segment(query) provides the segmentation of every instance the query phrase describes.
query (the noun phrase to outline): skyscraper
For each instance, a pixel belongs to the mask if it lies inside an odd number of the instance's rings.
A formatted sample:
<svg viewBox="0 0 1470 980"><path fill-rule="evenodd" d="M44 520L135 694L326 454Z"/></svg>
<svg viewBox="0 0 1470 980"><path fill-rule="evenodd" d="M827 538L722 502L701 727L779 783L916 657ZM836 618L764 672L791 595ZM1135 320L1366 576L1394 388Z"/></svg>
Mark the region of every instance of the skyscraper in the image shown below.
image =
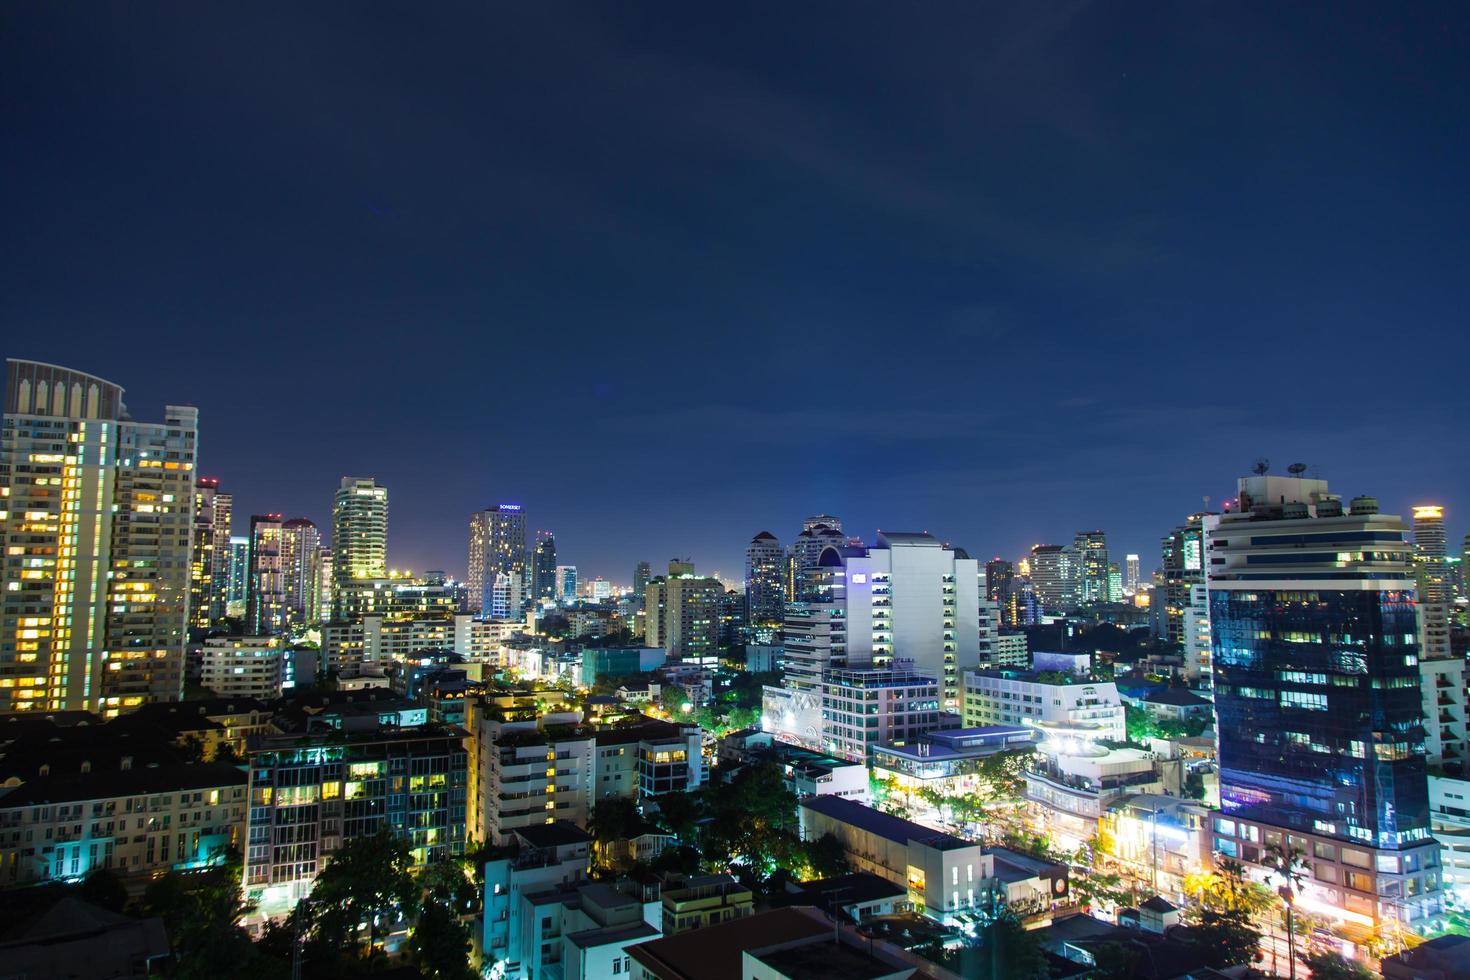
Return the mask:
<svg viewBox="0 0 1470 980"><path fill-rule="evenodd" d="M1140 556L1136 554L1128 554L1125 559L1126 565L1124 583L1124 594L1130 596L1138 593L1140 572Z"/></svg>
<svg viewBox="0 0 1470 980"><path fill-rule="evenodd" d="M1076 532L1073 549L1075 556L1073 572L1076 577L1076 601L1084 605L1110 602L1111 598L1109 579L1110 562L1105 533L1100 530Z"/></svg>
<svg viewBox="0 0 1470 980"><path fill-rule="evenodd" d="M804 521L803 530L798 534L791 547L791 585L794 591L790 598L794 601L817 601L821 598L818 586L818 562L823 551L829 547L844 548L848 543L843 533L840 519L827 515L817 515Z"/></svg>
<svg viewBox="0 0 1470 980"><path fill-rule="evenodd" d="M579 583L576 565L558 565L555 570L556 580L556 595L560 603L572 603L577 600Z"/></svg>
<svg viewBox="0 0 1470 980"><path fill-rule="evenodd" d="M979 662L981 607L984 585L979 564L961 549L949 547L927 533L879 532L876 545L860 548L829 549L821 555L822 570L829 582L828 599L841 605L846 625L846 655L849 663L885 667L896 658L910 660L919 674L939 679L943 709L959 712L961 671Z"/></svg>
<svg viewBox="0 0 1470 980"><path fill-rule="evenodd" d="M1443 507L1435 505L1413 507L1413 527L1416 588L1421 620L1420 629L1421 657L1439 659L1451 656L1450 637L1450 623L1455 595L1451 580L1451 567L1447 560L1447 545Z"/></svg>
<svg viewBox="0 0 1470 980"><path fill-rule="evenodd" d="M1205 582L1203 535L1203 520L1212 514L1196 513L1188 516L1184 524L1175 528L1161 540L1163 590L1155 589L1152 602L1158 603L1162 594L1162 607L1159 619L1163 627L1163 637L1167 642L1183 645L1186 638L1186 610L1190 604L1190 587Z"/></svg>
<svg viewBox="0 0 1470 980"><path fill-rule="evenodd" d="M227 552L216 553L216 526L215 509L219 483L217 478L201 477L197 479L194 503L193 540L191 548L189 609L191 627L204 630L213 622L214 590L218 578L217 565L228 560Z"/></svg>
<svg viewBox="0 0 1470 980"><path fill-rule="evenodd" d="M1061 545L1039 544L1032 547L1030 555L1030 578L1035 590L1038 601L1048 612L1066 612L1075 607L1077 600L1077 580L1073 552Z"/></svg>
<svg viewBox="0 0 1470 980"><path fill-rule="evenodd" d="M471 613L485 612L488 591L494 587L496 573L525 577L528 570L525 515L520 504L501 504L473 514L470 521L468 567L469 605Z"/></svg>
<svg viewBox="0 0 1470 980"><path fill-rule="evenodd" d="M670 562L669 575L656 577L648 583L645 601L646 646L663 647L671 659L689 658L698 660L717 656L719 647L719 604L726 591L719 579L697 576L688 562Z"/></svg>
<svg viewBox="0 0 1470 980"><path fill-rule="evenodd" d="M371 477L343 477L334 498L332 547L334 558L334 578L336 583L386 578L387 571L388 492Z"/></svg>
<svg viewBox="0 0 1470 980"><path fill-rule="evenodd" d="M227 615L232 573L231 563L233 556L231 549L232 534L233 502L232 494L216 489L213 501L213 581L211 589L211 603L209 614L211 622L216 621Z"/></svg>
<svg viewBox="0 0 1470 980"><path fill-rule="evenodd" d="M228 543L229 559L228 573L229 577L225 598L227 615L247 618L250 574L250 540L248 536L239 536L231 535Z"/></svg>
<svg viewBox="0 0 1470 980"><path fill-rule="evenodd" d="M291 625L305 625L314 622L319 610L318 595L320 587L320 538L316 525L307 518L295 518L285 522L282 527L281 561L284 580L286 622Z"/></svg>
<svg viewBox="0 0 1470 980"><path fill-rule="evenodd" d="M256 636L272 635L283 632L287 624L286 611L286 579L282 553L283 549L283 518L281 514L252 515L250 523L247 621L250 632Z"/></svg>
<svg viewBox="0 0 1470 980"><path fill-rule="evenodd" d="M531 588L531 598L536 601L556 601L556 571L557 561L554 535L549 531L540 531L537 536L537 542L532 555Z"/></svg>
<svg viewBox="0 0 1470 980"><path fill-rule="evenodd" d="M777 538L768 531L762 531L753 538L746 548L745 575L745 622L752 626L780 625L787 600L783 570L785 553Z"/></svg>
<svg viewBox="0 0 1470 980"><path fill-rule="evenodd" d="M645 595L647 585L651 577L651 567L649 561L639 561L635 566L633 577L633 585L632 590L635 596L641 601Z"/></svg>
<svg viewBox="0 0 1470 980"><path fill-rule="evenodd" d="M1258 475L1241 479L1236 510L1205 519L1222 818L1214 821L1216 853L1259 866L1274 843L1303 850L1315 870L1302 889L1315 914L1370 926L1396 920L1411 929L1422 928L1440 909L1439 847L1430 830L1419 682L1411 553L1400 518L1380 514L1373 498L1355 498L1346 512L1323 480Z"/></svg>
<svg viewBox="0 0 1470 980"><path fill-rule="evenodd" d="M9 360L0 447L0 537L5 547L0 600L0 712L90 710L111 716L151 701L175 700L181 697L189 596L194 513L197 409L166 405L163 423L137 422L126 413L122 387L85 373L34 361Z"/></svg>

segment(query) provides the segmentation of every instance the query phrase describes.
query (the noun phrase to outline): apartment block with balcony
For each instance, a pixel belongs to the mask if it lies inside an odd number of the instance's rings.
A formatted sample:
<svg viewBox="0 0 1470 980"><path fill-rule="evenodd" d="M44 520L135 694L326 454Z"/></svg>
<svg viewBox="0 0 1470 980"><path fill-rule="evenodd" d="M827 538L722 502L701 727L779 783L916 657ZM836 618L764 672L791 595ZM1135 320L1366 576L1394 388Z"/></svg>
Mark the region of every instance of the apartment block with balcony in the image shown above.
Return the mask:
<svg viewBox="0 0 1470 980"><path fill-rule="evenodd" d="M1023 725L1047 728L1061 725L1087 733L1093 738L1126 741L1125 712L1115 684L1111 681L1099 681L1061 671L980 670L964 672L962 720L967 728L1000 725Z"/></svg>
<svg viewBox="0 0 1470 980"><path fill-rule="evenodd" d="M222 862L228 846L238 847L244 835L246 815L246 776L238 768L220 763L133 767L125 759L123 767L41 776L28 780L0 797L0 887L16 887L52 881L80 881L94 870L105 869L124 877L146 877L172 870L190 869Z"/></svg>

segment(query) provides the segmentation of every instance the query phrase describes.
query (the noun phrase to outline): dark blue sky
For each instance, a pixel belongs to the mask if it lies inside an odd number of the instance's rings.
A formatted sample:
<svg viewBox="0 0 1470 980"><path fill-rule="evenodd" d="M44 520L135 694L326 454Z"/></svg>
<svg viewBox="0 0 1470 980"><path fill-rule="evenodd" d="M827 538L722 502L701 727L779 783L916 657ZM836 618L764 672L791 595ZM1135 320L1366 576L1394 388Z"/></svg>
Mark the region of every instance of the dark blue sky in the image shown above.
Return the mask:
<svg viewBox="0 0 1470 980"><path fill-rule="evenodd" d="M0 353L58 361L125 384L135 414L156 418L167 400L201 407L203 469L236 492L239 514L275 509L323 520L341 474L375 475L391 488L393 563L463 571L468 512L495 501L521 501L583 572L627 581L633 561L691 554L701 566L733 574L750 534L766 527L787 541L809 511L841 513L852 530L927 529L988 557L1097 526L1152 566L1159 535L1208 495L1219 501L1257 456L1313 464L1343 493L1376 492L1392 510L1430 499L1450 505L1452 534L1466 528L1467 305L1470 13L1463 4L860 4L118 3L7 3L0 34Z"/></svg>

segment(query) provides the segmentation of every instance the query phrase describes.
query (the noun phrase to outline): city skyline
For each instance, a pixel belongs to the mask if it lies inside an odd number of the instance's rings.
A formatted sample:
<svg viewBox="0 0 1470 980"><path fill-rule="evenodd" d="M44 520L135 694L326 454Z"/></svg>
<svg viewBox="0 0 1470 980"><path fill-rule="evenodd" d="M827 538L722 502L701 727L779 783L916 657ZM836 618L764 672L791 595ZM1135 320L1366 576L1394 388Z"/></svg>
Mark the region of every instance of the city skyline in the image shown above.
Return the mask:
<svg viewBox="0 0 1470 980"><path fill-rule="evenodd" d="M199 406L201 469L233 488L237 515L277 511L328 526L331 491L344 475L371 474L394 493L394 563L463 570L463 522L473 511L510 499L558 534L560 559L612 578L677 553L733 577L751 533L786 535L811 511L842 513L856 533L925 529L989 558L1102 526L1114 551L1152 556L1159 536L1263 456L1377 490L1390 511L1441 501L1458 531L1470 460L1448 451L1470 337L1456 328L1464 303L1463 133L1442 123L1467 71L1454 26L1395 7L1331 30L1319 9L1109 11L1085 4L1054 11L1000 8L919 19L881 11L841 27L816 8L783 11L781 33L691 8L650 20L628 11L461 10L416 20L407 45L391 12L355 10L352 23L295 6L249 24L202 6L132 12L22 7L0 48L13 70L0 104L14 141L1 159L4 355L62 363L121 383L140 412L180 401ZM1414 420L1357 409L1350 384L1369 349L1409 353L1413 337ZM798 60L785 45L791 35L809 39Z"/></svg>

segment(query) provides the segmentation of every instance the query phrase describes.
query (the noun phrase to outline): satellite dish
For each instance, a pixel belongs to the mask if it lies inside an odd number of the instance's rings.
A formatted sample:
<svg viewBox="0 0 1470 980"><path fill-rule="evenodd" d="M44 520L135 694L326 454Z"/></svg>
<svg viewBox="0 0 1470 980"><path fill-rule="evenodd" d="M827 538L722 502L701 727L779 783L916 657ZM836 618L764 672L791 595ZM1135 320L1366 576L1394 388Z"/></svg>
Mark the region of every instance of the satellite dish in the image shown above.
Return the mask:
<svg viewBox="0 0 1470 980"><path fill-rule="evenodd" d="M1269 458L1261 457L1256 460L1253 470L1256 475L1262 476L1266 475L1269 470L1270 465Z"/></svg>
<svg viewBox="0 0 1470 980"><path fill-rule="evenodd" d="M1300 462L1291 464L1288 468L1288 471L1292 476L1300 478L1307 470L1307 465Z"/></svg>

